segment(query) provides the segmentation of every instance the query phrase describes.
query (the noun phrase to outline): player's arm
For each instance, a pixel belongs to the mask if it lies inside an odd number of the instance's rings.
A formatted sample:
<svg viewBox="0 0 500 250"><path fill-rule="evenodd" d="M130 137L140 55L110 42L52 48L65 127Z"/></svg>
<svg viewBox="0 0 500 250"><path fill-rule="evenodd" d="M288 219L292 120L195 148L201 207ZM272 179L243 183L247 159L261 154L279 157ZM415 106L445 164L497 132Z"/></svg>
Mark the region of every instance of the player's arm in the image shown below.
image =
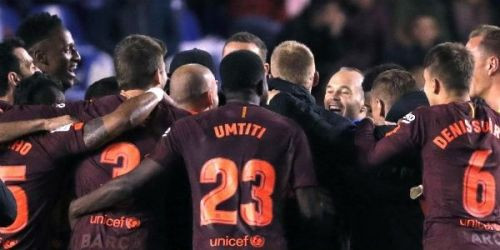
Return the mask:
<svg viewBox="0 0 500 250"><path fill-rule="evenodd" d="M374 134L375 126L373 122L369 119L364 119L359 124L355 136L355 143L359 164L362 169L371 169L377 166L382 166L381 164L386 162L392 158L407 152L415 151L422 143L422 129L425 127L422 125L421 112L417 112L407 114L392 131L388 132L381 140L377 141Z"/></svg>
<svg viewBox="0 0 500 250"><path fill-rule="evenodd" d="M154 178L161 175L162 171L167 171L168 167L176 165L181 158L174 141L174 127L167 136L162 138L157 144L155 149L148 159L143 160L140 165L130 172L105 184L87 195L81 197L71 203L69 211L70 222L74 222L80 216L102 210L110 207L118 203L131 197L147 183L148 183Z"/></svg>
<svg viewBox="0 0 500 250"><path fill-rule="evenodd" d="M95 148L103 144L119 135L125 131L138 125L144 122L145 120L163 98L163 93L159 93L160 89L155 87L157 93L147 92L141 95L129 99L124 102L113 112L100 118L93 119L85 124L83 134L83 138L84 144L87 149Z"/></svg>
<svg viewBox="0 0 500 250"><path fill-rule="evenodd" d="M333 113L330 116L330 121L316 111L317 105L312 105L287 93L277 93L270 102L268 106L270 110L295 120L306 132L310 136L314 136L327 145L337 145L341 143L345 143L347 136L350 136L355 127L349 120L337 114Z"/></svg>
<svg viewBox="0 0 500 250"><path fill-rule="evenodd" d="M13 223L17 215L17 210L16 203L12 194L10 191L0 179L0 226L7 226Z"/></svg>
<svg viewBox="0 0 500 250"><path fill-rule="evenodd" d="M21 121L17 121L0 123L0 143L8 142L20 137L33 133L41 131L50 131L62 126L73 123L73 119L68 115L58 117L45 119L37 119Z"/></svg>
<svg viewBox="0 0 500 250"><path fill-rule="evenodd" d="M132 197L134 193L155 177L160 175L165 169L160 164L153 160L149 159L145 159L139 166L132 171L107 183L94 191L72 202L69 209L70 222L79 217L87 214L103 210Z"/></svg>

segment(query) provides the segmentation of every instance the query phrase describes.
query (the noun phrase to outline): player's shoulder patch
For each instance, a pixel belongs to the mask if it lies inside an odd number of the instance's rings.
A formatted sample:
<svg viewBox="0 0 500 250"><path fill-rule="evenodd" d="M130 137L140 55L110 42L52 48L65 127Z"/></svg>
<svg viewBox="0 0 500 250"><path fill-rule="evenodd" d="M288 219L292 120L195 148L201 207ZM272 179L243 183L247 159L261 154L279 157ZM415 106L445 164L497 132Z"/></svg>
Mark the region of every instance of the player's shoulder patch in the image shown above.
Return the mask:
<svg viewBox="0 0 500 250"><path fill-rule="evenodd" d="M401 117L400 122L407 124L409 124L413 121L415 120L416 116L411 112L407 114L402 118Z"/></svg>
<svg viewBox="0 0 500 250"><path fill-rule="evenodd" d="M66 132L70 130L73 124L67 124L50 131L50 133L62 132Z"/></svg>

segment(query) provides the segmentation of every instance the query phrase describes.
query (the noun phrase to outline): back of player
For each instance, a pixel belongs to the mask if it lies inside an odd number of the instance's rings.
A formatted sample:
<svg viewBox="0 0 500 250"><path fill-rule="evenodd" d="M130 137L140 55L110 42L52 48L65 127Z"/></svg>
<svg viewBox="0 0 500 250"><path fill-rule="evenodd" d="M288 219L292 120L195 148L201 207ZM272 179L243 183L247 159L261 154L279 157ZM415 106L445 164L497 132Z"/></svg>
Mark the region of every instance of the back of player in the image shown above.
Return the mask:
<svg viewBox="0 0 500 250"><path fill-rule="evenodd" d="M156 152L166 152L165 147L171 147L182 156L190 179L193 203L193 249L219 249L223 248L244 249L252 248L275 249L287 249L282 221L283 209L283 201L289 192L296 188L306 187L316 185L307 139L301 129L290 120L258 106L235 102L231 102L224 107L195 116L183 119L175 123L166 138L168 145L162 144ZM153 154L152 159L162 158Z"/></svg>
<svg viewBox="0 0 500 250"><path fill-rule="evenodd" d="M423 117L425 136L422 140L422 156L424 160L423 176L424 194L425 200L428 205L424 230L424 249L500 249L500 188L496 182L500 179L500 115L490 108L482 100L478 99L471 102L436 106L431 108L432 112L426 112L424 117L421 110L417 111L414 117L407 115L405 119L409 121L415 117Z"/></svg>
<svg viewBox="0 0 500 250"><path fill-rule="evenodd" d="M153 188L149 184L147 194L125 204L101 213L90 214L79 219L72 230L71 249L162 249L166 246L158 228L166 223L161 220L161 207L163 198L158 185ZM150 153L167 128L176 120L189 114L189 113L164 103L160 104L146 124L128 132L109 143L100 150L88 155L77 168L75 174L75 188L76 196L80 197L92 191L112 179L128 173L137 167L146 154Z"/></svg>
<svg viewBox="0 0 500 250"><path fill-rule="evenodd" d="M17 216L15 220L10 226L0 228L0 249L46 249L49 235L48 229L50 210L59 195L58 190L62 171L56 167L55 161L66 155L84 151L81 133L81 126L74 125L66 131L24 137L5 146L0 149L0 177L6 184L15 197L17 208Z"/></svg>

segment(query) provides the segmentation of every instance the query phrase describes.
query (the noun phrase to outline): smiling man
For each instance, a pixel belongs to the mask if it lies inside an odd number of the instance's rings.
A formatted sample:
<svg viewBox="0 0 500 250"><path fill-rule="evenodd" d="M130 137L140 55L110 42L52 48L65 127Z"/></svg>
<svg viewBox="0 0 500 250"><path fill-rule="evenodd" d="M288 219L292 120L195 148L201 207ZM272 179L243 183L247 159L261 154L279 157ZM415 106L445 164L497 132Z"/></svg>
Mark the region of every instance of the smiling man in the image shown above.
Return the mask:
<svg viewBox="0 0 500 250"><path fill-rule="evenodd" d="M366 107L364 107L364 95L362 87L363 75L358 69L352 68L346 68L342 68L331 77L327 86L324 101L324 105L325 109L332 111L353 121L357 121L365 117L366 113Z"/></svg>
<svg viewBox="0 0 500 250"><path fill-rule="evenodd" d="M22 23L17 31L17 35L24 40L26 44L26 48L34 60L35 65L45 73L57 80L61 83L64 91L72 87L76 80L76 70L81 60L80 55L77 50L71 33L65 28L60 18L56 15L51 15L48 13L41 13L29 17Z"/></svg>

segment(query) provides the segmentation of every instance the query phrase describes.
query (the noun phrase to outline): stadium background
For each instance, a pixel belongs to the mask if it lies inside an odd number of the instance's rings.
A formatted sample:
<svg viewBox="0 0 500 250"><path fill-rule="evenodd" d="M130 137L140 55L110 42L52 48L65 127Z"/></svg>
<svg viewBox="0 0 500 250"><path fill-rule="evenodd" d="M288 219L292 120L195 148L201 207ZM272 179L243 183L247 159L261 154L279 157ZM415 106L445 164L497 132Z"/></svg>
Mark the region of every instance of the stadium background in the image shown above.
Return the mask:
<svg viewBox="0 0 500 250"><path fill-rule="evenodd" d="M61 0L57 1L37 0L0 0L0 39L12 36L23 18L33 13L44 11L59 15L73 36L82 59L77 75L80 82L66 93L68 100L82 99L86 88L95 81L114 74L111 55L115 44L126 35L136 33L146 34L162 39L168 46L168 61L176 52L197 47L211 53L217 65L220 61L224 40L235 32L244 30L256 34L264 40L271 52L273 47L281 41L293 39L304 43L310 47L316 58L316 64L323 83L312 92L321 100L324 92L324 81L342 66L356 67L362 70L383 62L392 62L400 64L412 72L421 84L421 64L426 51L437 43L445 41L466 41L469 32L480 23L500 25L500 0Z"/></svg>

